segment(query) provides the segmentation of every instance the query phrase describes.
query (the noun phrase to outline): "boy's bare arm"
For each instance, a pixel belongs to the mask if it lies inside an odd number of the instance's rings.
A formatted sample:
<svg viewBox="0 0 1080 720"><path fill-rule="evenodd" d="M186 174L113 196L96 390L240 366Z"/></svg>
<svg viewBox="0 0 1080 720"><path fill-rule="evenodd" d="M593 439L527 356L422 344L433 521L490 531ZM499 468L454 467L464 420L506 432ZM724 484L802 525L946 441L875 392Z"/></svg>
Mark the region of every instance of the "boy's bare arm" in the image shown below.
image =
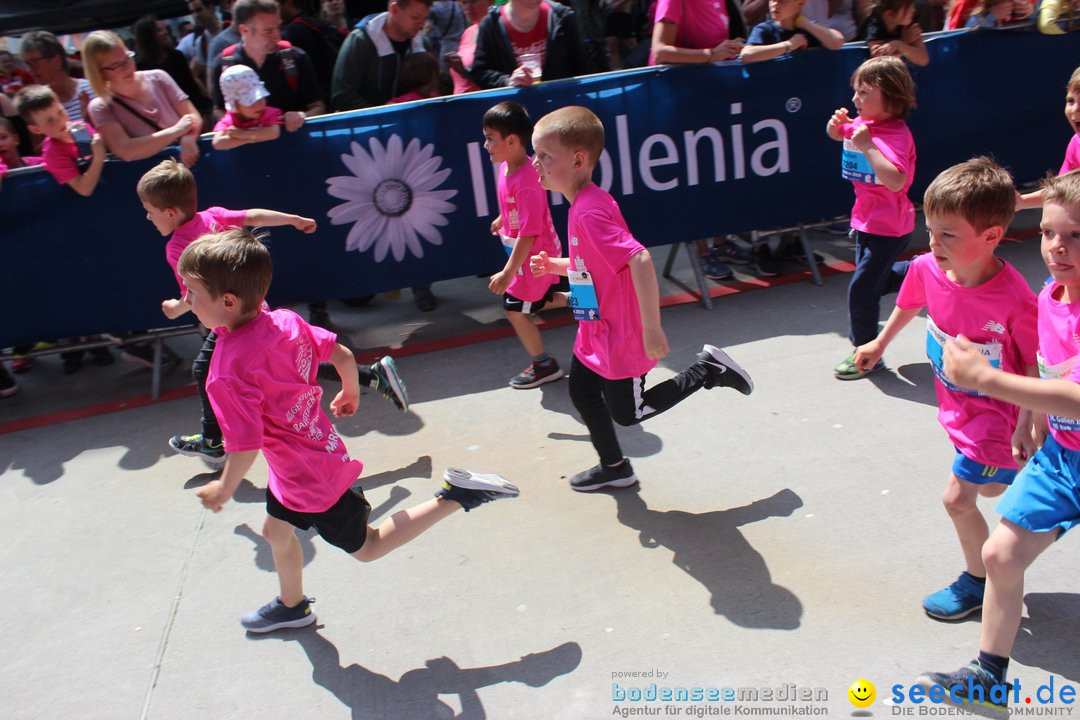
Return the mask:
<svg viewBox="0 0 1080 720"><path fill-rule="evenodd" d="M330 359L342 382L342 388L332 401L330 407L335 417L346 417L355 414L358 407L360 392L357 365L354 354L342 344L337 343L332 352Z"/></svg>
<svg viewBox="0 0 1080 720"><path fill-rule="evenodd" d="M191 309L185 299L181 298L179 299L167 299L162 302L161 306L163 314L170 319L177 319Z"/></svg>
<svg viewBox="0 0 1080 720"><path fill-rule="evenodd" d="M291 226L308 234L314 233L318 226L314 219L267 209L254 208L246 210L245 224L250 226L263 227Z"/></svg>
<svg viewBox="0 0 1080 720"><path fill-rule="evenodd" d="M872 341L856 348L854 360L856 366L863 370L871 368L878 362L892 340L918 313L920 309L912 309L906 310L895 307L884 327L877 337Z"/></svg>
<svg viewBox="0 0 1080 720"><path fill-rule="evenodd" d="M651 255L648 250L642 250L628 261L632 282L637 295L643 330L643 345L649 359L659 359L665 356L669 350L668 342L661 326L658 283Z"/></svg>
<svg viewBox="0 0 1080 720"><path fill-rule="evenodd" d="M228 453L226 459L225 466L220 478L208 483L198 490L196 494L201 500L203 505L214 512L220 511L226 502L232 498L239 484L250 469L258 455L259 450L253 450L237 453Z"/></svg>
<svg viewBox="0 0 1080 720"><path fill-rule="evenodd" d="M490 277L489 290L497 295L504 292L518 271L529 257L536 236L517 237L514 248L503 269Z"/></svg>
<svg viewBox="0 0 1080 720"><path fill-rule="evenodd" d="M95 134L91 141L92 159L85 172L66 183L81 196L88 197L93 194L100 179L106 154L104 141L99 134Z"/></svg>
<svg viewBox="0 0 1080 720"><path fill-rule="evenodd" d="M831 50L838 50L844 45L844 36L837 30L819 25L801 15L796 18L795 23L796 27L805 31L817 39L824 48Z"/></svg>
<svg viewBox="0 0 1080 720"><path fill-rule="evenodd" d="M973 348L969 340L961 334L955 342L947 344L944 353L944 372L955 384L1036 412L1080 419L1080 384L1064 379L1043 379L1012 374L992 367L984 356Z"/></svg>
<svg viewBox="0 0 1080 720"><path fill-rule="evenodd" d="M530 269L533 275L537 277L547 274L555 274L563 276L568 275L570 261L569 258L557 257L550 257L545 250L530 258Z"/></svg>

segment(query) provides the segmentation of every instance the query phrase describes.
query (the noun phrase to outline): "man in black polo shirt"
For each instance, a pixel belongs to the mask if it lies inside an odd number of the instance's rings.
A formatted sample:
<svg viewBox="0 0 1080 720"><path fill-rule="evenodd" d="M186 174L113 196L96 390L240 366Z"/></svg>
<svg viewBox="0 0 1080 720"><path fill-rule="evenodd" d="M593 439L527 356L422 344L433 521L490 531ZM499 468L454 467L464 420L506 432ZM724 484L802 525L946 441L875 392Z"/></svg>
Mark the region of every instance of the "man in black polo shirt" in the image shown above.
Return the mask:
<svg viewBox="0 0 1080 720"><path fill-rule="evenodd" d="M302 126L306 116L322 114L327 111L318 81L309 58L304 51L282 42L280 34L280 12L276 0L238 0L233 8L233 23L239 30L241 41L236 47L226 49L218 59L214 74L216 79L225 67L235 64L246 64L254 69L269 91L268 104L284 111L284 127L290 133ZM216 113L224 113L224 100L215 80L214 104Z"/></svg>

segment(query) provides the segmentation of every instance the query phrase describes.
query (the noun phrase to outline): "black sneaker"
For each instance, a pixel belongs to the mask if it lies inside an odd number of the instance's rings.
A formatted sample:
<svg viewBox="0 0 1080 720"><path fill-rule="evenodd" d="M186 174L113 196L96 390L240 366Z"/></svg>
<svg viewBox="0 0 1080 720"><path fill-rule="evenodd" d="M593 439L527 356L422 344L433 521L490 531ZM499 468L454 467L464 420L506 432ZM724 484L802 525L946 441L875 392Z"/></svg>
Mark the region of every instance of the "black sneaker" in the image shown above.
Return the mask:
<svg viewBox="0 0 1080 720"><path fill-rule="evenodd" d="M601 464L573 476L569 481L571 488L577 491L586 492L597 490L606 487L620 488L630 486L638 482L629 460L625 458L620 465L613 467L606 466Z"/></svg>
<svg viewBox="0 0 1080 720"><path fill-rule="evenodd" d="M745 370L728 356L725 352L711 345L706 344L698 355L698 362L705 366L709 372L704 387L710 389L717 386L733 388L745 395L751 394L754 388L753 381Z"/></svg>
<svg viewBox="0 0 1080 720"><path fill-rule="evenodd" d="M781 263L773 256L771 251L766 244L754 250L753 266L758 275L765 277L775 277L781 274L782 267Z"/></svg>
<svg viewBox="0 0 1080 720"><path fill-rule="evenodd" d="M385 398L393 402L397 408L403 411L407 411L409 407L409 400L405 382L399 377L395 362L391 356L385 356L369 366L375 383L371 387L380 393Z"/></svg>
<svg viewBox="0 0 1080 720"><path fill-rule="evenodd" d="M263 633L286 628L297 628L306 626L315 622L316 617L311 608L311 604L315 602L314 598L305 597L297 606L291 608L284 605L276 596L275 599L257 610L247 614L241 618L241 624L247 631L255 633Z"/></svg>
<svg viewBox="0 0 1080 720"><path fill-rule="evenodd" d="M429 286L417 287L413 288L414 300L417 308L422 312L429 312L435 310L437 306L437 300Z"/></svg>
<svg viewBox="0 0 1080 720"><path fill-rule="evenodd" d="M170 447L180 454L191 457L197 457L212 465L219 465L225 462L226 456L222 442L207 441L202 434L184 436L174 436L169 441Z"/></svg>
<svg viewBox="0 0 1080 720"><path fill-rule="evenodd" d="M536 387L562 378L564 373L554 358L550 358L542 363L534 362L519 374L510 380L509 385L516 389L526 389Z"/></svg>
<svg viewBox="0 0 1080 720"><path fill-rule="evenodd" d="M915 682L929 693L935 685L944 689L943 702L984 717L1006 720L1009 716L1008 703L1008 694L1012 687L1009 683L999 682L975 660L964 667L949 673L928 672L919 676ZM955 686L958 703L952 699L951 691ZM973 697L969 697L969 692L974 688ZM997 692L992 692L996 686Z"/></svg>
<svg viewBox="0 0 1080 720"><path fill-rule="evenodd" d="M519 489L506 479L494 474L481 474L458 468L448 468L444 474L444 485L435 493L436 497L454 501L462 505L466 512L490 501L519 496Z"/></svg>

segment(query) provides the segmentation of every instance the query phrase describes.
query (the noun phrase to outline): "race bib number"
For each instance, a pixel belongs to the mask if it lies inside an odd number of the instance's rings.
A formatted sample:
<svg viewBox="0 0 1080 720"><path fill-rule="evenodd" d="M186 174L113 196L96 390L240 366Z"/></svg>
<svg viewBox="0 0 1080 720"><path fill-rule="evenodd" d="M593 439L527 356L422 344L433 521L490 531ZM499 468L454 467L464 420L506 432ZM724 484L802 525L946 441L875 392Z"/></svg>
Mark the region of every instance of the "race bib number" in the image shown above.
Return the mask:
<svg viewBox="0 0 1080 720"><path fill-rule="evenodd" d="M927 328L926 353L932 365L935 376L949 390L975 396L981 396L979 392L958 387L947 378L943 368L943 354L945 345L956 339L940 330L930 317L927 317ZM972 347L986 357L994 368L1000 368L1002 351L1001 343L992 343L971 343Z"/></svg>
<svg viewBox="0 0 1080 720"><path fill-rule="evenodd" d="M591 275L586 269L579 270L569 269L568 274L571 294L570 305L574 319L580 321L594 321L600 319L597 296Z"/></svg>
<svg viewBox="0 0 1080 720"><path fill-rule="evenodd" d="M864 153L857 148L851 139L845 139L843 143L842 162L842 176L845 180L859 182L882 185Z"/></svg>
<svg viewBox="0 0 1080 720"><path fill-rule="evenodd" d="M1041 354L1037 354L1037 359L1039 372L1041 379L1056 379L1069 378L1077 362L1077 355L1061 363L1052 366L1048 365ZM1074 432L1080 432L1080 420L1047 414L1049 427L1059 431Z"/></svg>

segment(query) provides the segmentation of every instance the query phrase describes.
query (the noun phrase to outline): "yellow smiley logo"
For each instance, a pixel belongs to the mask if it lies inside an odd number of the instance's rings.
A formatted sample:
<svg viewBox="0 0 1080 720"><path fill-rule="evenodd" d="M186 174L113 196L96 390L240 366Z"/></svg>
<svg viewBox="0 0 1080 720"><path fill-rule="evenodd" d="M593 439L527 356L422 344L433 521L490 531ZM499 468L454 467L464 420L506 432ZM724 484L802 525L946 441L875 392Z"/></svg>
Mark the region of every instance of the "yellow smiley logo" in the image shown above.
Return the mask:
<svg viewBox="0 0 1080 720"><path fill-rule="evenodd" d="M860 708L866 708L872 704L876 695L876 690L873 684L865 679L861 678L848 687L848 697L853 706Z"/></svg>

